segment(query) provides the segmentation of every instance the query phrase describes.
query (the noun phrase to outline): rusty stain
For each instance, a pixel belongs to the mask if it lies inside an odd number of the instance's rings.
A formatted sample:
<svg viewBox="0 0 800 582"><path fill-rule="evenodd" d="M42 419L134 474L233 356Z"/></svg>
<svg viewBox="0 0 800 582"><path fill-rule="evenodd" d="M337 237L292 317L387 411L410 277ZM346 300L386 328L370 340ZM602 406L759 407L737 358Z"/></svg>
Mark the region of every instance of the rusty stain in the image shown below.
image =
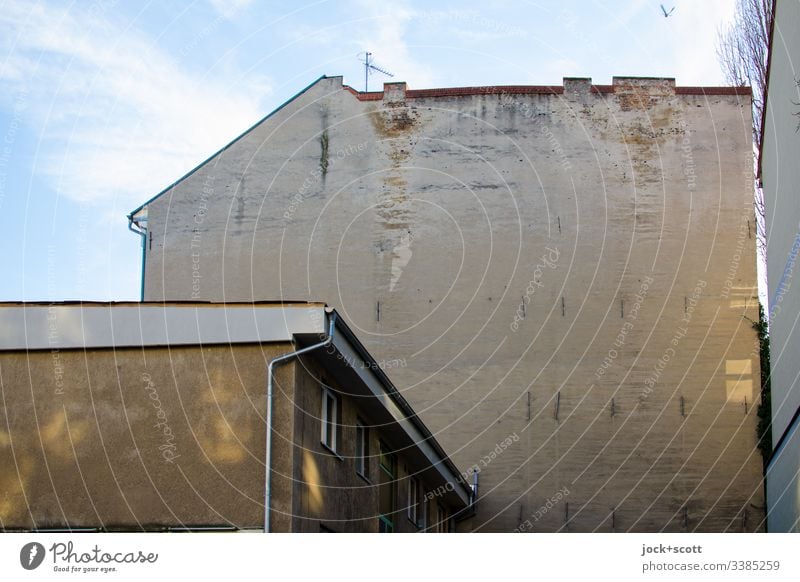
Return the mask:
<svg viewBox="0 0 800 582"><path fill-rule="evenodd" d="M369 113L368 116L375 130L380 136L392 138L393 137L399 137L408 133L417 126L418 114L406 107L399 107L397 108L375 110Z"/></svg>
<svg viewBox="0 0 800 582"><path fill-rule="evenodd" d="M401 236L409 230L412 218L408 193L408 184L403 166L410 158L416 144L414 137L420 126L419 114L415 108L406 107L404 102L386 102L382 108L374 108L368 116L379 138L379 143L386 148L385 155L389 171L383 175L383 186L378 196L376 207L375 242L382 248L392 249L401 243ZM377 259L385 262L388 273L391 253Z"/></svg>
<svg viewBox="0 0 800 582"><path fill-rule="evenodd" d="M394 175L390 175L385 178L384 182L389 186L395 188L401 189L405 189L407 185L406 181L403 177Z"/></svg>
<svg viewBox="0 0 800 582"><path fill-rule="evenodd" d="M633 178L637 187L661 183L663 178L659 165L650 162L658 159L657 150L665 145L669 140L685 133L685 130L677 126L676 119L680 114L668 94L654 95L634 89L629 92L616 93L615 97L621 110L629 112L628 118L619 118L615 126L610 126L606 123L599 131L599 136L603 139L611 139L625 146L629 153L628 165L633 171Z"/></svg>

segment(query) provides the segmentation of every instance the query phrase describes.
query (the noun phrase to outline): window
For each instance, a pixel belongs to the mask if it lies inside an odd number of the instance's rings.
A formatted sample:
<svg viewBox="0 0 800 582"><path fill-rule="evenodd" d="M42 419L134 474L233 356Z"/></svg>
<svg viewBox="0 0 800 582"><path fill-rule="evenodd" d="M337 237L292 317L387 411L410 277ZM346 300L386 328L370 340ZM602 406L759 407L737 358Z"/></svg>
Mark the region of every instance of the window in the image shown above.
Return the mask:
<svg viewBox="0 0 800 582"><path fill-rule="evenodd" d="M438 533L450 533L450 521L447 510L440 504L437 503L437 520L435 524L437 534Z"/></svg>
<svg viewBox="0 0 800 582"><path fill-rule="evenodd" d="M436 511L437 505L434 501L429 501L425 503L426 510L425 515L426 532L431 532L435 531L437 520Z"/></svg>
<svg viewBox="0 0 800 582"><path fill-rule="evenodd" d="M339 412L339 398L333 391L326 387L322 387L322 394L321 427L321 443L336 454L337 449L337 440Z"/></svg>
<svg viewBox="0 0 800 582"><path fill-rule="evenodd" d="M356 472L363 477L367 478L368 472L369 440L369 434L368 429L360 420L356 420L355 464Z"/></svg>
<svg viewBox="0 0 800 582"><path fill-rule="evenodd" d="M396 510L395 495L395 475L396 471L395 467L396 463L395 458L383 442L380 446L379 465L379 532L384 533L390 533L394 531L394 515Z"/></svg>
<svg viewBox="0 0 800 582"><path fill-rule="evenodd" d="M379 533L393 533L393 525L392 521L385 516L380 514L379 519Z"/></svg>
<svg viewBox="0 0 800 582"><path fill-rule="evenodd" d="M417 526L419 526L419 502L420 498L419 494L420 488L419 480L415 477L409 477L408 484L407 515L409 520Z"/></svg>

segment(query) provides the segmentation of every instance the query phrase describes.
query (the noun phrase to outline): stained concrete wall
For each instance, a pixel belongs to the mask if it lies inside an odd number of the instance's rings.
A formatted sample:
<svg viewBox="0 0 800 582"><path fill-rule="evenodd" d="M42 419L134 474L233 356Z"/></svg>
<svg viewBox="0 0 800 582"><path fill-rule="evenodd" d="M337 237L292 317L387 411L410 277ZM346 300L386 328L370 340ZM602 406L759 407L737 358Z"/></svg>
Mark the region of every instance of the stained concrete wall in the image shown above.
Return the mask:
<svg viewBox="0 0 800 582"><path fill-rule="evenodd" d="M800 250L800 197L797 192L800 181L800 138L797 134L800 92L797 82L797 64L800 57L800 40L796 31L800 28L800 5L796 2L777 2L770 57L770 68L761 160L761 176L765 199L767 242L767 265L770 321L772 413L772 438L774 447L784 438L787 448L778 455L768 473L769 531L797 531L800 526L800 487L798 483L799 457L797 432L800 422L795 416L800 406L800 361L797 357L800 347L800 326L797 321L800 310L800 286L797 282L797 261ZM793 438L783 436L792 432Z"/></svg>
<svg viewBox="0 0 800 582"><path fill-rule="evenodd" d="M531 520L533 531L714 531L759 529L763 510L761 461L755 447L758 364L757 339L749 321L757 319L749 95L742 91L675 88L671 80L618 79L613 86L592 86L587 79L565 80L564 87L405 91L404 84L388 84L384 93L357 95L335 78L324 78L147 206L152 245L146 249L145 299L323 299L341 312L459 466L480 470L481 500L477 517L461 527L483 531L510 531Z"/></svg>
<svg viewBox="0 0 800 582"><path fill-rule="evenodd" d="M263 528L266 361L294 349L287 344L98 350L65 350L0 353L2 400L0 432L0 525L3 529L98 528L126 530L200 526ZM271 532L319 532L322 525L332 531L377 532L379 442L393 443L382 425L370 426L369 469L366 480L355 473L355 418L371 424L359 399L342 394L342 424L338 457L324 449L320 441L321 382L336 389L342 389L320 365L306 359L278 366L275 378ZM405 516L409 473L417 475L427 492L435 489L422 476L420 468L409 470L403 447L397 447L397 463L395 532L420 532Z"/></svg>
<svg viewBox="0 0 800 582"><path fill-rule="evenodd" d="M248 345L75 351L0 352L0 376L3 400L0 414L0 525L7 529L98 527L126 529L197 525L263 528L264 456L265 360L286 351L290 344L264 346ZM276 513L273 521L277 530L288 530L291 507L291 450L277 437L274 452L276 475L274 481ZM294 385L292 365L279 369L276 382L289 389L276 396L275 427L279 435L292 435L293 413L289 403Z"/></svg>

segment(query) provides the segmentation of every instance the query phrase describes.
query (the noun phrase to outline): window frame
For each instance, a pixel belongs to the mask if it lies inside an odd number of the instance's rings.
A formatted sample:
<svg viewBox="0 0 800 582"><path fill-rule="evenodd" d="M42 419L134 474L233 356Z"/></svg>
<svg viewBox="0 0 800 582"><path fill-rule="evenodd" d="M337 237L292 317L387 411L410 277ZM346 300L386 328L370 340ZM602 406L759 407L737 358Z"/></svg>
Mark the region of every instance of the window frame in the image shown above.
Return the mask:
<svg viewBox="0 0 800 582"><path fill-rule="evenodd" d="M379 521L378 526L378 533L394 533L394 527L393 522L384 515L380 514L378 516Z"/></svg>
<svg viewBox="0 0 800 582"><path fill-rule="evenodd" d="M441 503L437 502L436 505L436 514L437 512L435 528L436 526L436 533L450 533L450 518L449 514L447 510Z"/></svg>
<svg viewBox="0 0 800 582"><path fill-rule="evenodd" d="M320 438L322 445L333 453L338 456L339 432L340 424L341 400L338 394L329 387L322 385L322 396L320 418L321 429ZM330 402L334 403L332 412L329 407ZM333 442L329 442L329 427L330 429L330 440Z"/></svg>
<svg viewBox="0 0 800 582"><path fill-rule="evenodd" d="M407 517L418 529L420 526L419 516L420 514L419 508L420 504L420 480L415 476L409 476L408 482L407 499Z"/></svg>
<svg viewBox="0 0 800 582"><path fill-rule="evenodd" d="M395 516L397 513L397 485L396 481L398 468L397 463L397 458L385 442L381 441L379 443L378 467L379 475L378 488L387 487L389 490L390 510L389 514L383 513L380 506L381 494L379 490L378 525L378 531L381 533L393 533L395 529ZM384 459L388 460L390 464L389 467L383 463Z"/></svg>
<svg viewBox="0 0 800 582"><path fill-rule="evenodd" d="M369 429L365 423L358 417L355 424L356 431L355 438L355 470L357 474L363 478L368 480L369 468Z"/></svg>

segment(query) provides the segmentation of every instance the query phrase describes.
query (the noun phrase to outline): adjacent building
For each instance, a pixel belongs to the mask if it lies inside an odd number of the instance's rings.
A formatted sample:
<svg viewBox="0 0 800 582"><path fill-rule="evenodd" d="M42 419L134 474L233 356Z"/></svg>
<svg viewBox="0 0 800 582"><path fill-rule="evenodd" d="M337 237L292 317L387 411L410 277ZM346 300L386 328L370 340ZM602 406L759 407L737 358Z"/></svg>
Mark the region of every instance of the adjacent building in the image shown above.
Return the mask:
<svg viewBox="0 0 800 582"><path fill-rule="evenodd" d="M292 302L247 304L179 303L1 304L0 311L0 528L6 531L177 531L196 530L300 532L452 531L455 521L472 513L472 490L423 423L338 314L319 303ZM267 407L267 393L272 392L271 414Z"/></svg>
<svg viewBox="0 0 800 582"><path fill-rule="evenodd" d="M797 321L800 310L800 286L796 280L797 261L800 250L800 148L800 89L797 65L800 60L800 4L796 1L775 2L769 57L769 68L760 162L760 178L763 189L766 213L768 296L769 302L769 328L771 363L770 379L771 391L773 453L767 469L768 530L778 532L800 532L800 361L797 356L800 351L800 326Z"/></svg>
<svg viewBox="0 0 800 582"><path fill-rule="evenodd" d="M762 531L764 520L763 470L756 437L760 346L751 322L758 321L750 89L678 86L674 79L615 77L611 85L597 85L587 78L566 78L560 86L494 86L412 90L403 83L385 83L383 91L363 93L344 85L341 77L322 77L181 179L131 213L129 226L143 237L143 300L257 301L280 298L325 298L343 315L455 461L480 479L476 516L458 523L462 531Z"/></svg>

